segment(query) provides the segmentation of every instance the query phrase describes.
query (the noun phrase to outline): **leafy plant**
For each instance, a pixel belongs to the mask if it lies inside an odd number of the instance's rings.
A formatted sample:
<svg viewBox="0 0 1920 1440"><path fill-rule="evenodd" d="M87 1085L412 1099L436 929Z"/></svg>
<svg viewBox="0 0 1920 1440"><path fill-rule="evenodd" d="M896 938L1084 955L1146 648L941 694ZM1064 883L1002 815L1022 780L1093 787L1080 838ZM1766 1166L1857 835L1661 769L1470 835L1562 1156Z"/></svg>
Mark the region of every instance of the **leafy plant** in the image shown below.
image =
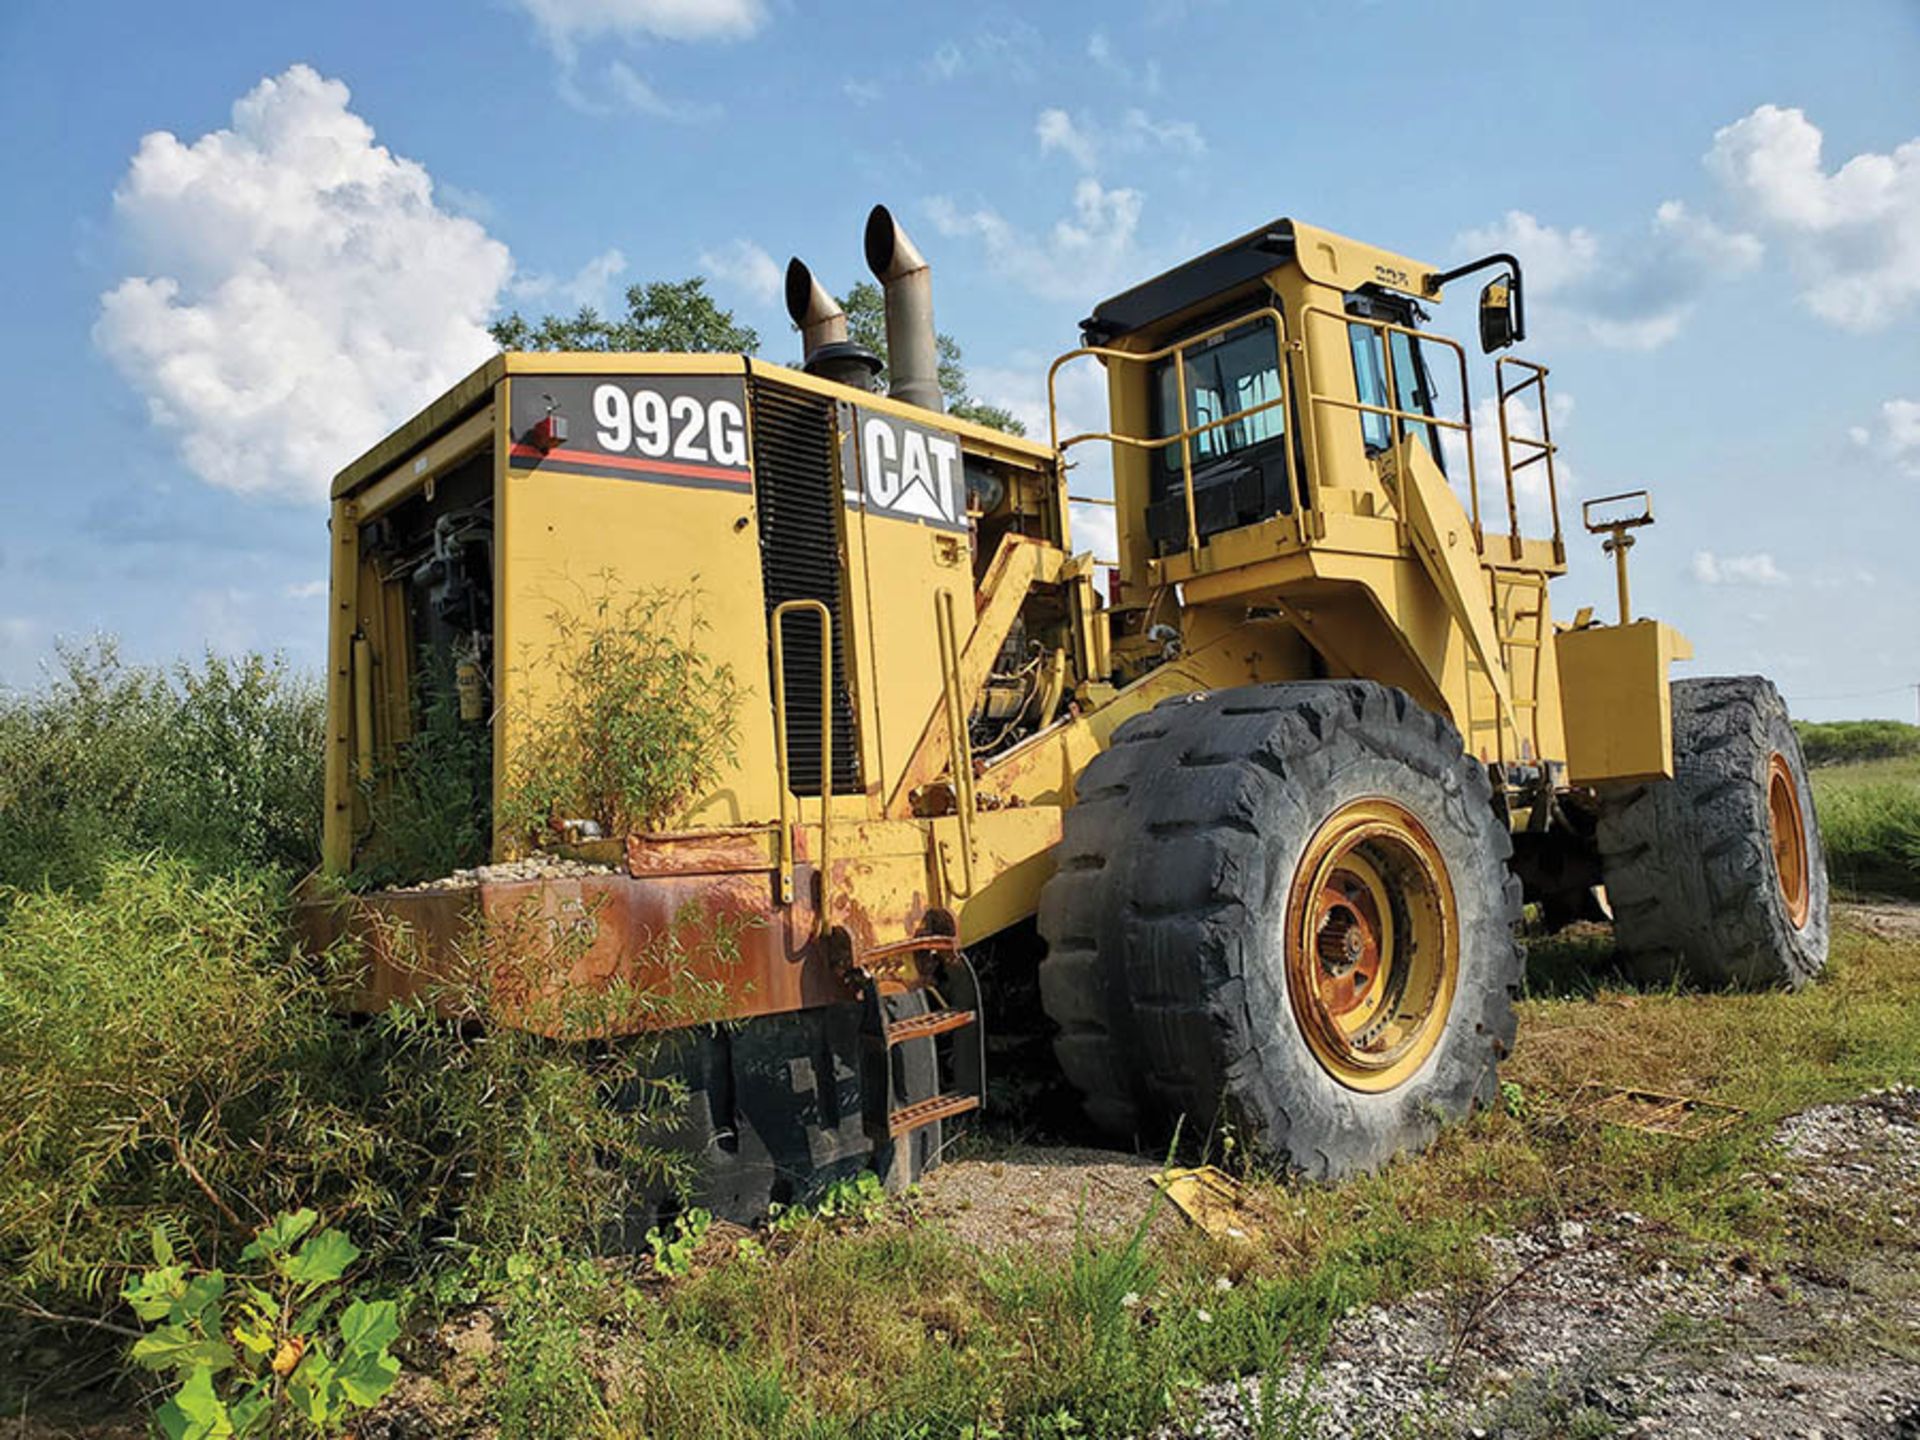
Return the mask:
<svg viewBox="0 0 1920 1440"><path fill-rule="evenodd" d="M696 1207L681 1211L665 1230L656 1227L646 1232L645 1243L652 1255L657 1273L666 1278L677 1278L690 1272L693 1259L711 1227L713 1217L709 1211Z"/></svg>
<svg viewBox="0 0 1920 1440"><path fill-rule="evenodd" d="M769 1226L775 1232L794 1232L815 1221L867 1220L885 1207L889 1198L879 1177L869 1170L856 1175L839 1177L830 1182L815 1202L789 1205L773 1204L769 1210Z"/></svg>
<svg viewBox="0 0 1920 1440"><path fill-rule="evenodd" d="M699 640L706 628L698 590L621 592L603 575L597 588L551 613L554 640L548 650L523 661L542 683L525 687L547 699L508 717L510 757L500 824L523 842L540 840L562 819L594 819L609 836L658 827L672 819L718 777L735 753L740 691L730 667L710 661Z"/></svg>
<svg viewBox="0 0 1920 1440"><path fill-rule="evenodd" d="M131 1359L146 1369L172 1375L178 1387L154 1417L168 1440L283 1433L289 1420L318 1435L337 1432L352 1411L375 1406L395 1382L401 1366L389 1349L400 1333L394 1301L348 1298L342 1280L361 1253L341 1231L315 1228L317 1212L305 1209L276 1215L240 1254L239 1263L253 1268L230 1275L219 1269L197 1271L180 1261L163 1227L150 1233L154 1266L124 1287L121 1297L151 1329L131 1347Z"/></svg>

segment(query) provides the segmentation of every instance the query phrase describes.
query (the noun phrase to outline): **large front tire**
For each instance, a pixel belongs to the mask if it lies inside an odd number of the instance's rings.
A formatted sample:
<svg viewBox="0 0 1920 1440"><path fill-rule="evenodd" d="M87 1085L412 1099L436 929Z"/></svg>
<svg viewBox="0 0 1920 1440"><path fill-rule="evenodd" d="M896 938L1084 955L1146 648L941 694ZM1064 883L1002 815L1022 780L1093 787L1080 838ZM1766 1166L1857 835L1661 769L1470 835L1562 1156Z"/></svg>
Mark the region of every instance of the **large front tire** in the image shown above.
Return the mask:
<svg viewBox="0 0 1920 1440"><path fill-rule="evenodd" d="M1707 988L1799 988L1824 969L1829 948L1828 877L1806 767L1784 703L1772 683L1759 676L1676 680L1671 688L1675 777L1603 795L1597 835L1618 947L1637 974L1657 982L1675 978Z"/></svg>
<svg viewBox="0 0 1920 1440"><path fill-rule="evenodd" d="M1322 1178L1368 1169L1431 1140L1440 1123L1496 1095L1495 1064L1511 1044L1523 956L1514 938L1521 893L1507 866L1511 840L1492 808L1488 779L1450 725L1398 692L1368 681L1260 685L1169 701L1120 727L1110 748L1084 771L1040 917L1051 951L1041 970L1043 999L1063 1030L1056 1050L1096 1121L1110 1128L1161 1131L1178 1119L1203 1135L1223 1123L1267 1158Z"/></svg>

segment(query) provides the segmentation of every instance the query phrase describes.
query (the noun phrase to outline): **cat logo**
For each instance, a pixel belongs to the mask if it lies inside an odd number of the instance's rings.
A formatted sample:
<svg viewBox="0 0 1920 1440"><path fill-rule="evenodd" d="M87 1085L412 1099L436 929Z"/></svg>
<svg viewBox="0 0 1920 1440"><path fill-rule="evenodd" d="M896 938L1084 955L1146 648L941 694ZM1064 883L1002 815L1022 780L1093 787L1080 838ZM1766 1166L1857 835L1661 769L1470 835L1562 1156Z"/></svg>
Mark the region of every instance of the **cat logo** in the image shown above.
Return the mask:
<svg viewBox="0 0 1920 1440"><path fill-rule="evenodd" d="M965 529L967 523L961 448L956 437L873 412L856 409L857 457L843 455L843 472L847 481L847 500L875 512L945 528ZM857 481L854 468L845 461L857 458Z"/></svg>

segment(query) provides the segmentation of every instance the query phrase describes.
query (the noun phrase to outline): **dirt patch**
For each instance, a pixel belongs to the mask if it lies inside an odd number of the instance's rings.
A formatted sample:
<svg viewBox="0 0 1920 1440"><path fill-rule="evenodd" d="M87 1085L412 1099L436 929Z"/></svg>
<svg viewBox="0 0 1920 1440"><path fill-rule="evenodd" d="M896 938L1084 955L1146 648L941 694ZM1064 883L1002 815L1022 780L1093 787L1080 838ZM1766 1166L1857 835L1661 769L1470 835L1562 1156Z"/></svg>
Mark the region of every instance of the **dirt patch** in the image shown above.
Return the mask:
<svg viewBox="0 0 1920 1440"><path fill-rule="evenodd" d="M1880 939L1909 941L1920 940L1920 902L1885 901L1834 902L1835 919Z"/></svg>
<svg viewBox="0 0 1920 1440"><path fill-rule="evenodd" d="M922 1219L942 1226L962 1242L987 1251L1017 1246L1067 1250L1083 1225L1089 1234L1104 1237L1128 1234L1158 1196L1148 1179L1160 1166L1144 1156L1096 1149L1016 1146L989 1158L960 1159L942 1165L923 1180L919 1205ZM1174 1231L1184 1222L1162 1201L1151 1228L1157 1233Z"/></svg>
<svg viewBox="0 0 1920 1440"><path fill-rule="evenodd" d="M1306 1434L1330 1437L1638 1435L1920 1439L1920 1237L1906 1212L1920 1207L1920 1091L1898 1086L1847 1104L1818 1106L1781 1124L1784 1172L1747 1180L1783 1187L1813 1210L1874 1208L1892 1223L1884 1237L1842 1267L1814 1261L1811 1252L1773 1272L1739 1251L1684 1268L1669 1262L1638 1216L1625 1212L1593 1225L1567 1221L1551 1232L1488 1239L1493 1277L1483 1288L1424 1293L1347 1316L1317 1374L1297 1371L1276 1381L1313 1413ZM1165 1436L1253 1436L1240 1387L1222 1385L1207 1393L1195 1423Z"/></svg>

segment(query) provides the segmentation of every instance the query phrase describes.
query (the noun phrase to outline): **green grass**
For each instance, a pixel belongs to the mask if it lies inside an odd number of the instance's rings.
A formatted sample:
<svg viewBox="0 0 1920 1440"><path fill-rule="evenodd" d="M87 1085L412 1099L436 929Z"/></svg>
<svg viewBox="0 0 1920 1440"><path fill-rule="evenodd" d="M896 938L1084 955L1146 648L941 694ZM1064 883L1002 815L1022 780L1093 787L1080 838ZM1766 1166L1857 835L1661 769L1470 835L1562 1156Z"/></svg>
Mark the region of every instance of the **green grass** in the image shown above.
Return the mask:
<svg viewBox="0 0 1920 1440"><path fill-rule="evenodd" d="M1856 895L1920 896L1920 755L1817 768L1810 775L1831 877L1837 890Z"/></svg>

